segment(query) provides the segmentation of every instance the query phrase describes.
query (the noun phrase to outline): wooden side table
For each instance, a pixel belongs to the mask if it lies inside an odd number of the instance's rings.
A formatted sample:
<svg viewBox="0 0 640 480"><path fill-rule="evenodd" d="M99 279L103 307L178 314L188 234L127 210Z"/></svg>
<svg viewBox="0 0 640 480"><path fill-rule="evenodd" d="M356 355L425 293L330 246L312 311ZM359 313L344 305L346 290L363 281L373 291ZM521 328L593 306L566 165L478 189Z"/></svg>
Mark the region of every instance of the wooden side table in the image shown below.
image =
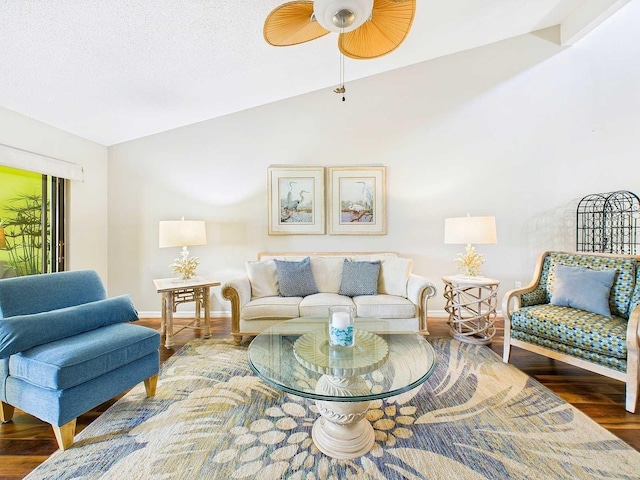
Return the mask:
<svg viewBox="0 0 640 480"><path fill-rule="evenodd" d="M153 282L158 293L162 293L162 317L160 333L165 335L165 347L168 348L172 347L174 343L173 338L174 334L173 327L173 314L176 310L177 305L181 303L196 302L195 310L196 314L194 322L182 328L192 327L195 322L195 328L200 327L201 319L201 309L204 309L204 337L209 339L210 333L210 287L214 286L218 286L222 283L208 277L197 276L190 279L184 280L177 278L154 279Z"/></svg>
<svg viewBox="0 0 640 480"><path fill-rule="evenodd" d="M449 313L449 325L452 336L457 340L468 343L485 345L491 343L496 331L495 324L496 317L498 280L482 277L469 277L461 275L442 277L445 287L443 295L446 300L445 310Z"/></svg>

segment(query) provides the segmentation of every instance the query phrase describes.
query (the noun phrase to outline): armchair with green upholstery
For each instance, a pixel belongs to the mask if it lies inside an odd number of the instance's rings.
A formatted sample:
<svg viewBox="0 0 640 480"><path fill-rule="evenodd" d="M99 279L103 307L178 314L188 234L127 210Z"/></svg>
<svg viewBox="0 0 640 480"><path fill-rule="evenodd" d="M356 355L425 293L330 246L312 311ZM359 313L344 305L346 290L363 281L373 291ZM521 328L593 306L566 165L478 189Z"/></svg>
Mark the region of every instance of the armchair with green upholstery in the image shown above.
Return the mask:
<svg viewBox="0 0 640 480"><path fill-rule="evenodd" d="M502 305L505 324L503 361L508 363L512 346L522 348L626 383L626 411L635 412L638 396L640 301L640 256L587 253L555 252L544 252L540 257L531 283L526 287L510 291L505 294ZM611 272L611 283L591 279Z"/></svg>

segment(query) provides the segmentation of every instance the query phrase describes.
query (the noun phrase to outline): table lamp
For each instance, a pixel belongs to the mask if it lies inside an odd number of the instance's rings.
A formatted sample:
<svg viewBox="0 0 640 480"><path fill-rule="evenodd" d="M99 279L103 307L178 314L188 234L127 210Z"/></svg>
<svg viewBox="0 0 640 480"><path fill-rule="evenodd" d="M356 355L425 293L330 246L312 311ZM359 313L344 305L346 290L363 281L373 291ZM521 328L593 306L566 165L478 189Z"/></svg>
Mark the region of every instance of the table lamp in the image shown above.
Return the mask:
<svg viewBox="0 0 640 480"><path fill-rule="evenodd" d="M493 244L497 243L497 238L495 222L495 217L491 216L475 217L463 217L445 218L445 227L444 240L445 244L466 244L466 254L459 253L454 260L457 270L462 270L467 277L475 277L480 275L480 267L485 262L484 255L477 253L472 244Z"/></svg>
<svg viewBox="0 0 640 480"><path fill-rule="evenodd" d="M182 247L181 257L175 260L170 266L174 274L180 274L182 280L192 278L195 274L199 261L198 257L189 257L189 253L188 246L206 245L206 233L204 221L187 221L183 218L182 220L172 221L159 221L159 248L172 247Z"/></svg>

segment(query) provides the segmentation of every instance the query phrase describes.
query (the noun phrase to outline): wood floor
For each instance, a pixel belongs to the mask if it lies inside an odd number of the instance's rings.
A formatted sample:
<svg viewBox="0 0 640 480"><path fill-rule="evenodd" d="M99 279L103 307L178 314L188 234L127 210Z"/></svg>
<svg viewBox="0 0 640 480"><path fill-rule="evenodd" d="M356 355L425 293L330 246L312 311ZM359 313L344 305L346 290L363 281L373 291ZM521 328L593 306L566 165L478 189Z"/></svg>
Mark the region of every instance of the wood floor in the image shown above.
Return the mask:
<svg viewBox="0 0 640 480"><path fill-rule="evenodd" d="M624 409L625 387L623 383L527 352L513 347L511 363L539 381L565 400L572 404L595 421L636 449L640 451L640 414L630 414ZM22 478L51 455L57 448L51 427L35 418L16 410L13 420L6 424L0 425L0 479L5 480ZM175 335L175 345L173 349L161 348L161 361L163 362L189 340L200 337L201 330L184 329ZM116 398L79 417L77 431L81 431L117 400ZM228 338L230 320L226 318L213 320L212 337ZM429 328L432 336L448 336L448 328L444 319L438 318L429 320ZM502 332L500 329L499 338L495 338L491 348L498 353L502 352ZM143 319L138 323L159 329L160 319ZM185 324L188 320L175 319L176 326Z"/></svg>

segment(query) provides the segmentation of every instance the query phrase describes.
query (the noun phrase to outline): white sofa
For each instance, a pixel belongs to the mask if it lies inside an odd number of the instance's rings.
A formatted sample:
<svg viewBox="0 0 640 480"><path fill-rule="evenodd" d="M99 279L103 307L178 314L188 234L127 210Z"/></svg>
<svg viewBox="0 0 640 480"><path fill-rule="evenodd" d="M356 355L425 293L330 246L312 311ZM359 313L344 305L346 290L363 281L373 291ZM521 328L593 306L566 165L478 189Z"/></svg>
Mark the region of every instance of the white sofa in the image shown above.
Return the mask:
<svg viewBox="0 0 640 480"><path fill-rule="evenodd" d="M400 257L392 252L359 253L355 252L333 253L259 253L257 261L246 262L247 274L225 283L222 289L222 296L231 301L232 326L231 331L236 344L240 344L243 336L254 336L270 326L288 319L309 316L327 316L329 306L342 305L354 306L357 318L373 318L385 320L392 331L405 332L409 331L427 334L427 301L436 295L436 286L425 278L412 273L412 260ZM343 263L345 259L352 261L380 261L380 270L376 295L347 296L338 294L341 286ZM301 261L308 257L318 293L303 296L280 296L275 260Z"/></svg>

